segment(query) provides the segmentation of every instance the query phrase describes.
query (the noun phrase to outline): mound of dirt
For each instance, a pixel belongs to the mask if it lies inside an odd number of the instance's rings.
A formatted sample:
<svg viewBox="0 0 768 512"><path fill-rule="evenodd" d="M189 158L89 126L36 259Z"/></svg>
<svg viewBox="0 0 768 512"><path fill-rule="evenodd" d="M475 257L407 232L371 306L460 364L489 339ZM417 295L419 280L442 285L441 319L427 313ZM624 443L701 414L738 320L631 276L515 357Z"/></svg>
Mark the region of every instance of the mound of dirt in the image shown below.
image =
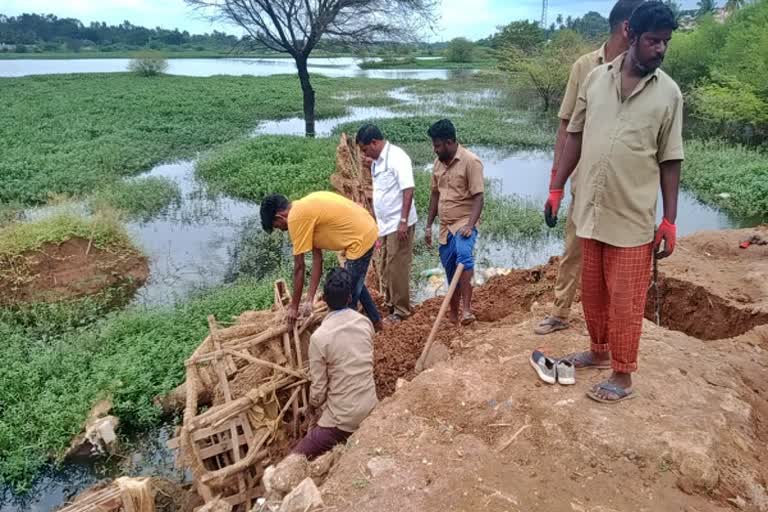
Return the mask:
<svg viewBox="0 0 768 512"><path fill-rule="evenodd" d="M549 386L538 381L527 360L534 345L531 319L517 325L499 324L462 342L465 348L450 361L424 372L381 403L351 439L348 448L321 489L325 505L342 511L419 510L424 512L454 510L589 512L712 512L738 509L757 512L768 512L768 451L768 352L765 344L768 334L760 328L741 336L737 351L732 341L706 342L644 322L640 367L635 384L638 398L618 405L597 404L584 395L591 385L608 376L608 372L579 372L576 386ZM548 351L559 354L587 347L589 340L581 317L575 308L574 328L547 337ZM374 471L384 458L391 471Z"/></svg>
<svg viewBox="0 0 768 512"><path fill-rule="evenodd" d="M395 390L395 385L398 378L409 378L413 376L415 364L425 344L440 308L443 297L438 297L427 301L416 307L411 318L392 327L377 335L375 339L374 362L375 378L379 397L390 396ZM552 290L557 271L557 259L553 258L548 264L532 269L514 271L507 275L494 277L484 286L475 288L473 299L473 308L480 322L495 322L505 318L514 323L518 322L529 312L533 302L548 302L552 300ZM458 346L477 335L473 328L457 328L446 321L436 337L437 341Z"/></svg>
<svg viewBox="0 0 768 512"><path fill-rule="evenodd" d="M36 250L22 254L17 260L17 269L0 273L0 305L9 305L42 302L53 302L95 295L109 288L120 287L129 295L144 283L148 278L149 270L147 259L136 251L126 250L119 253L108 252L92 245L88 240L81 238L74 238L58 244L48 243Z"/></svg>
<svg viewBox="0 0 768 512"><path fill-rule="evenodd" d="M699 339L712 340L736 336L768 322L768 245L753 245L746 249L739 248L741 242L756 235L768 240L768 225L750 229L700 232L680 240L673 256L659 263L659 289L661 297L661 323L668 328L686 333ZM650 290L645 317L653 319L655 315L655 294Z"/></svg>

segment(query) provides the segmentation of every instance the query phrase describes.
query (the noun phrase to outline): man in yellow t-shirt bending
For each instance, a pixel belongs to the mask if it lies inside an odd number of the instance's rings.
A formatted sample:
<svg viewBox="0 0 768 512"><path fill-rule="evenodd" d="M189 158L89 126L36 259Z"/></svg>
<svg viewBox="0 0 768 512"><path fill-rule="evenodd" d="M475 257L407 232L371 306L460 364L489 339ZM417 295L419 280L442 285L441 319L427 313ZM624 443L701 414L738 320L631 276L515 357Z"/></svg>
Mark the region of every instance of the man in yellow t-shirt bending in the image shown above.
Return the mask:
<svg viewBox="0 0 768 512"><path fill-rule="evenodd" d="M345 269L351 274L353 284L351 308L356 311L358 300L362 303L364 310L378 332L382 328L381 317L365 285L365 279L378 235L377 223L367 210L343 196L330 192L314 192L299 200L291 202L284 196L277 194L266 197L261 205L261 220L263 229L269 233L275 228L288 232L293 246L294 262L292 302L288 310L288 321L294 323L299 314L299 307L303 291L305 274L305 254L311 251L313 255L312 269L309 288L304 309L310 309L322 275L323 259L322 250L342 251L346 259Z"/></svg>

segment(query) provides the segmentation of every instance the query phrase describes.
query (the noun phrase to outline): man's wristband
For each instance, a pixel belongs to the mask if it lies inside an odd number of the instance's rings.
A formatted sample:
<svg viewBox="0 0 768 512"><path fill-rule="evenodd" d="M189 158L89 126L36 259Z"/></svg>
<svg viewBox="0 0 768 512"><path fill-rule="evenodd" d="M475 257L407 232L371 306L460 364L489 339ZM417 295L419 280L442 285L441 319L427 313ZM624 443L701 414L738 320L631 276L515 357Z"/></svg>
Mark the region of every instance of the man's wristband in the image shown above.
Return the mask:
<svg viewBox="0 0 768 512"><path fill-rule="evenodd" d="M400 221L400 223L407 223L407 218L401 218Z"/></svg>

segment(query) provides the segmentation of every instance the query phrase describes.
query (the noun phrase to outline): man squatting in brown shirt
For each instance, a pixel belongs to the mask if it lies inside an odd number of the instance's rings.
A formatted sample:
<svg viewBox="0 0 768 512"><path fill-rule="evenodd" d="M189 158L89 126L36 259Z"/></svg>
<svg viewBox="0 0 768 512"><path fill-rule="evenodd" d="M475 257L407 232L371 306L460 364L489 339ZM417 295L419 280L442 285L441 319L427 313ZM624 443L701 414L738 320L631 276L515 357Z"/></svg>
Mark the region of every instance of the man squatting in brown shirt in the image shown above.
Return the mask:
<svg viewBox="0 0 768 512"><path fill-rule="evenodd" d="M345 442L378 403L373 373L373 345L374 329L370 319L348 307L352 297L352 278L347 270L336 268L328 272L322 296L331 311L321 325L312 335L309 346L309 371L312 383L310 389L309 404L312 409L320 409L322 413L317 426L311 429L293 451L312 459L331 449L337 444Z"/></svg>

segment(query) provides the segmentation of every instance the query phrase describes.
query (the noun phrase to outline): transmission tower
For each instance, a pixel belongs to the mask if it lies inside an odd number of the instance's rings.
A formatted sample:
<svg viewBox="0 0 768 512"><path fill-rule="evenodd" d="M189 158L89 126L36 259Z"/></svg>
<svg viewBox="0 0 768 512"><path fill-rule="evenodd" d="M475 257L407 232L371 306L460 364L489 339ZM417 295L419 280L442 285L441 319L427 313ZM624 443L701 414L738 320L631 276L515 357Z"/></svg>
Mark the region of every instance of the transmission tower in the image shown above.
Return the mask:
<svg viewBox="0 0 768 512"><path fill-rule="evenodd" d="M547 29L547 20L548 4L548 0L542 0L542 2L541 25L542 29Z"/></svg>

